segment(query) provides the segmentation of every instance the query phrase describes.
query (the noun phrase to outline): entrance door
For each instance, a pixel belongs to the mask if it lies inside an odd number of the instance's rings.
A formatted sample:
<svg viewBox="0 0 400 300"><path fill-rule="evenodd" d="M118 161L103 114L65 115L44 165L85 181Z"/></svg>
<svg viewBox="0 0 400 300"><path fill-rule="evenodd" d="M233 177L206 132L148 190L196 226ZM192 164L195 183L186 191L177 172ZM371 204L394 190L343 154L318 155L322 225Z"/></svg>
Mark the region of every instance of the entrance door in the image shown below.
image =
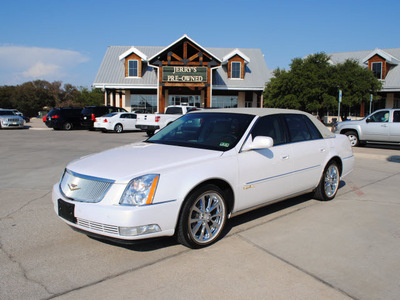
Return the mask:
<svg viewBox="0 0 400 300"><path fill-rule="evenodd" d="M169 105L182 105L195 106L199 108L200 108L200 105L201 101L200 96L196 95L192 96L193 95L169 95Z"/></svg>

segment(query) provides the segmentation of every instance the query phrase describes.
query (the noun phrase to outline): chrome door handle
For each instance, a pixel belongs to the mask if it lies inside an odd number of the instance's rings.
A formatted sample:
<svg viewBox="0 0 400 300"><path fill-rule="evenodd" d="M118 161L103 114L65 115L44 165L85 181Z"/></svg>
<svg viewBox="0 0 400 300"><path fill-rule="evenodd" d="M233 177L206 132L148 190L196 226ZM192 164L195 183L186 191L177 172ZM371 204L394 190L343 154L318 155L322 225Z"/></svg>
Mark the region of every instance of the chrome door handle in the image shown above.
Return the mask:
<svg viewBox="0 0 400 300"><path fill-rule="evenodd" d="M325 152L327 150L325 148L321 148L320 151L321 152Z"/></svg>
<svg viewBox="0 0 400 300"><path fill-rule="evenodd" d="M285 160L289 159L289 155L286 155L282 156L282 159Z"/></svg>

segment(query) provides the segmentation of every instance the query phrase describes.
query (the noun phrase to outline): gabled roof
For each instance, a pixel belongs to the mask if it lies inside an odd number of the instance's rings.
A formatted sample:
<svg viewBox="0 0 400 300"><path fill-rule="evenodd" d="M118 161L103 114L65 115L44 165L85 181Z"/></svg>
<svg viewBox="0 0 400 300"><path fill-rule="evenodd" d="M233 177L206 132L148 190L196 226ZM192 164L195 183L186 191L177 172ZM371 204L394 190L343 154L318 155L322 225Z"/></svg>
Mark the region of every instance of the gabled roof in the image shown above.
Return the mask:
<svg viewBox="0 0 400 300"><path fill-rule="evenodd" d="M224 64L228 63L228 60L234 56L237 55L243 58L244 59L246 64L250 62L250 58L248 57L244 54L237 48L235 49L226 55L222 58L222 63Z"/></svg>
<svg viewBox="0 0 400 300"><path fill-rule="evenodd" d="M185 34L180 38L163 49L148 59L150 61L162 54L164 52L171 48L174 45L185 39L189 40L189 41L195 45L203 51L215 59L219 62L221 62L221 60L216 56L200 45L193 40Z"/></svg>
<svg viewBox="0 0 400 300"><path fill-rule="evenodd" d="M131 47L130 49L126 51L122 54L119 56L119 60L122 60L129 55L133 53L137 55L142 58L143 61L147 61L147 56L135 47Z"/></svg>
<svg viewBox="0 0 400 300"><path fill-rule="evenodd" d="M391 48L389 49L381 49L358 51L351 52L331 53L327 53L328 56L330 56L330 63L335 64L344 63L346 59L353 59L357 61L359 65L365 67L365 61L371 58L375 55L379 55L389 62L392 66L388 72L383 82L383 86L382 91L390 92L391 91L400 91L400 64L395 62L400 58L400 48Z"/></svg>
<svg viewBox="0 0 400 300"><path fill-rule="evenodd" d="M93 84L94 87L102 88L121 89L157 89L158 85L158 78L156 70L150 63L153 60L170 49L174 45L186 39L194 46L200 49L212 57L212 59L221 63L221 58L227 58L237 54L247 61L245 68L245 78L242 80L236 80L228 78L226 66L222 65L214 68L212 75L212 88L222 90L248 90L259 91L264 89L266 83L272 76L272 72L268 69L263 55L260 49L232 48L204 48L192 40L186 35L185 35L167 47L145 46L109 46L106 52ZM125 77L125 71L124 58L132 53L135 53L141 57L145 57L149 63L144 66L142 77Z"/></svg>
<svg viewBox="0 0 400 300"><path fill-rule="evenodd" d="M380 49L377 48L368 54L362 61L364 64L368 64L368 62L373 56L378 55L383 58L389 63L393 65L398 65L400 62L398 59L384 51Z"/></svg>

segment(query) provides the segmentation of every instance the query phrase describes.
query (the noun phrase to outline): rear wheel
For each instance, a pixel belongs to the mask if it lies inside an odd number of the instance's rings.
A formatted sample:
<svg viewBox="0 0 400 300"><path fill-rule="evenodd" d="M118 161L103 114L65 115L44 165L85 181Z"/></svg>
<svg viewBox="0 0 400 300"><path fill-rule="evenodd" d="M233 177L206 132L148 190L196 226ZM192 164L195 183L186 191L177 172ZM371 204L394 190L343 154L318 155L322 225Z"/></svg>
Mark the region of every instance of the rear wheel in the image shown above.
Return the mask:
<svg viewBox="0 0 400 300"><path fill-rule="evenodd" d="M114 129L116 133L122 133L123 132L123 128L121 124L116 124L118 125L115 125Z"/></svg>
<svg viewBox="0 0 400 300"><path fill-rule="evenodd" d="M189 196L182 209L177 230L177 238L179 243L191 248L199 248L208 246L215 242L221 234L227 219L227 208L223 193L221 189L214 185L209 184L198 189Z"/></svg>
<svg viewBox="0 0 400 300"><path fill-rule="evenodd" d="M326 167L321 178L320 182L318 186L314 192L314 198L319 200L326 201L332 200L336 195L339 187L340 177L340 172L336 162L332 161Z"/></svg>
<svg viewBox="0 0 400 300"><path fill-rule="evenodd" d="M66 130L71 130L73 126L72 127L72 123L68 122L66 122L65 124L64 122L63 129Z"/></svg>
<svg viewBox="0 0 400 300"><path fill-rule="evenodd" d="M355 147L360 145L360 143L357 132L353 131L347 131L345 134L348 138L352 147Z"/></svg>

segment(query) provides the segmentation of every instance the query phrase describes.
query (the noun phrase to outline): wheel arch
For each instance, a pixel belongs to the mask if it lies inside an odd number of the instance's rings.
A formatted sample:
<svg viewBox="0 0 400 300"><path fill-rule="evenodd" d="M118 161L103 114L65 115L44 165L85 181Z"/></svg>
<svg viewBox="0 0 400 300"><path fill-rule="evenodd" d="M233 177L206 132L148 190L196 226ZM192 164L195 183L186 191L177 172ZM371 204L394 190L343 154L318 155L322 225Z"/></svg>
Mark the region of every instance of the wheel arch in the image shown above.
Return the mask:
<svg viewBox="0 0 400 300"><path fill-rule="evenodd" d="M343 163L340 157L338 156L334 156L328 160L324 167L324 170L331 162L335 162L337 165L339 169L340 175L341 176L343 172Z"/></svg>
<svg viewBox="0 0 400 300"><path fill-rule="evenodd" d="M184 203L187 201L191 194L192 194L198 189L209 184L214 185L221 189L223 191L224 195L223 195L226 202L227 208L227 213L228 217L229 215L232 211L234 207L234 193L233 189L230 184L226 181L222 179L216 178L212 178L214 179L209 179L199 183L192 188L185 196L183 202L181 203L176 224L179 224L179 219L181 218L182 210L184 206Z"/></svg>

